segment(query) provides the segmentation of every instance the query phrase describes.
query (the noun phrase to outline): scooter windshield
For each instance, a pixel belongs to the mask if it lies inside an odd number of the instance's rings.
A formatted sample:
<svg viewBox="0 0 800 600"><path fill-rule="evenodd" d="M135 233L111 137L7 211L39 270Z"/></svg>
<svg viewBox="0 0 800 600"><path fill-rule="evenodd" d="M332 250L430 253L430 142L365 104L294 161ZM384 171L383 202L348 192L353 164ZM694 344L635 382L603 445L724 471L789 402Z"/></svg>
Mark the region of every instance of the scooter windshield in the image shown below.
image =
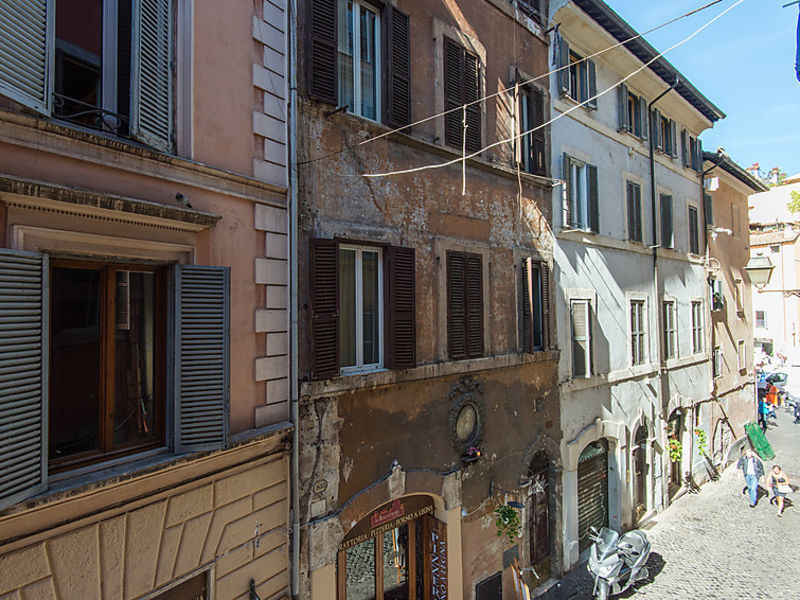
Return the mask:
<svg viewBox="0 0 800 600"><path fill-rule="evenodd" d="M619 537L618 533L610 529L603 527L598 534L596 542L598 556L601 560L616 550Z"/></svg>

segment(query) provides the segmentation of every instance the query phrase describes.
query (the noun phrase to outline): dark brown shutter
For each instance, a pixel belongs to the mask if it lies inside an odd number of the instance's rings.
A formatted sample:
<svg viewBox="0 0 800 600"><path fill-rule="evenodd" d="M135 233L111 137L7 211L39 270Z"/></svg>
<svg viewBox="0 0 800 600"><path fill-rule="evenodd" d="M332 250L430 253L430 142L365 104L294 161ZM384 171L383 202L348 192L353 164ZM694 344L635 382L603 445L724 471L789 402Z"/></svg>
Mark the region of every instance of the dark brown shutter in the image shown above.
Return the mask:
<svg viewBox="0 0 800 600"><path fill-rule="evenodd" d="M559 35L558 52L558 81L561 94L566 95L570 95L571 77L570 79L569 58L569 43L561 37Z"/></svg>
<svg viewBox="0 0 800 600"><path fill-rule="evenodd" d="M450 112L445 115L445 144L456 147L461 148L463 138L462 111L457 109L462 106L463 74L464 51L459 45L448 38L444 36L444 88L445 110Z"/></svg>
<svg viewBox="0 0 800 600"><path fill-rule="evenodd" d="M477 57L465 51L464 62L464 79L463 102L465 104L471 103L466 108L466 121L467 125L466 136L466 151L475 152L481 149L481 103L477 101L480 95L479 68L479 62Z"/></svg>
<svg viewBox="0 0 800 600"><path fill-rule="evenodd" d="M682 130L681 135L681 144L682 166L686 168L689 164L688 155L689 157L688 139L686 130Z"/></svg>
<svg viewBox="0 0 800 600"><path fill-rule="evenodd" d="M448 252L446 260L447 280L447 313L448 355L450 359L460 359L466 357L466 299L465 278L466 268L464 253Z"/></svg>
<svg viewBox="0 0 800 600"><path fill-rule="evenodd" d="M388 5L384 11L384 27L386 42L386 97L385 101L386 111L386 124L392 127L402 127L411 123L410 58L410 25L409 16Z"/></svg>
<svg viewBox="0 0 800 600"><path fill-rule="evenodd" d="M588 98L587 106L592 109L597 109L597 99L595 96L597 95L596 76L596 65L594 61L586 59L586 61L588 76Z"/></svg>
<svg viewBox="0 0 800 600"><path fill-rule="evenodd" d="M621 84L618 88L618 108L619 130L622 131L631 131L631 116L628 109L628 89L625 84Z"/></svg>
<svg viewBox="0 0 800 600"><path fill-rule="evenodd" d="M533 315L531 282L532 258L524 258L521 263L521 308L520 312L521 328L521 345L524 352L533 353Z"/></svg>
<svg viewBox="0 0 800 600"><path fill-rule="evenodd" d="M466 307L467 321L466 335L467 345L467 354L469 358L473 358L483 356L483 299L482 276L482 256L473 254L466 254L466 292L467 303Z"/></svg>
<svg viewBox="0 0 800 600"><path fill-rule="evenodd" d="M338 250L336 241L317 239L312 241L311 256L311 289L312 323L311 327L312 345L311 377L315 379L323 379L337 376L339 372L338 333Z"/></svg>
<svg viewBox="0 0 800 600"><path fill-rule="evenodd" d="M389 277L388 304L388 338L389 342L387 367L397 369L413 368L416 364L415 307L415 254L413 248L391 247L388 250Z"/></svg>
<svg viewBox="0 0 800 600"><path fill-rule="evenodd" d="M542 293L542 330L543 336L542 338L544 349L551 348L551 325L550 327L551 317L550 288L550 270L547 263L543 262L540 265Z"/></svg>
<svg viewBox="0 0 800 600"><path fill-rule="evenodd" d="M591 165L587 165L588 183L589 209L589 214L590 228L592 232L599 233L599 206L598 183L598 170L597 166Z"/></svg>
<svg viewBox="0 0 800 600"><path fill-rule="evenodd" d="M308 73L308 94L315 99L336 105L338 97L337 64L338 59L337 34L337 0L308 0L308 18L307 39L308 59L307 63Z"/></svg>
<svg viewBox="0 0 800 600"><path fill-rule="evenodd" d="M529 97L529 122L533 128L536 128L532 135L532 154L531 161L533 173L540 175L546 176L547 172L546 165L546 141L544 124L545 122L545 115L544 96L543 92L536 88L532 88Z"/></svg>

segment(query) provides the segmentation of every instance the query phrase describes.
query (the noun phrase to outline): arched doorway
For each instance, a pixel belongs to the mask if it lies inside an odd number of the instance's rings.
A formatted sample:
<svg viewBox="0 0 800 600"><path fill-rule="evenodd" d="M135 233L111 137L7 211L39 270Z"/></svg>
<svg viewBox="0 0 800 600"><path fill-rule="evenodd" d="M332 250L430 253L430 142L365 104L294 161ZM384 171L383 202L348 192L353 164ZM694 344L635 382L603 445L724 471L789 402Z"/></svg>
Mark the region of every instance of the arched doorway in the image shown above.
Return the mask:
<svg viewBox="0 0 800 600"><path fill-rule="evenodd" d="M578 530L579 548L581 552L592 544L588 536L591 532L590 527L599 528L608 526L609 521L608 510L608 443L605 438L588 444L579 457L578 464Z"/></svg>
<svg viewBox="0 0 800 600"><path fill-rule="evenodd" d="M431 496L415 495L398 499L378 507L355 525L340 543L337 564L338 600L368 600L378 598L385 600L429 600L447 596L447 549L445 525L433 517L434 505Z"/></svg>
<svg viewBox="0 0 800 600"><path fill-rule="evenodd" d="M529 525L530 547L530 560L535 574L534 579L534 585L544 582L549 578L551 570L551 508L552 494L551 465L545 451L539 451L532 458L528 474L530 482L530 521Z"/></svg>
<svg viewBox="0 0 800 600"><path fill-rule="evenodd" d="M647 459L647 427L643 424L637 428L634 438L633 457L634 483L634 496L633 501L634 515L635 523L647 512L647 487L646 485L648 472Z"/></svg>
<svg viewBox="0 0 800 600"><path fill-rule="evenodd" d="M681 441L683 421L681 409L675 409L671 414L667 424L668 449L670 456L669 483L668 489L669 497L673 498L681 488L682 482L682 446Z"/></svg>

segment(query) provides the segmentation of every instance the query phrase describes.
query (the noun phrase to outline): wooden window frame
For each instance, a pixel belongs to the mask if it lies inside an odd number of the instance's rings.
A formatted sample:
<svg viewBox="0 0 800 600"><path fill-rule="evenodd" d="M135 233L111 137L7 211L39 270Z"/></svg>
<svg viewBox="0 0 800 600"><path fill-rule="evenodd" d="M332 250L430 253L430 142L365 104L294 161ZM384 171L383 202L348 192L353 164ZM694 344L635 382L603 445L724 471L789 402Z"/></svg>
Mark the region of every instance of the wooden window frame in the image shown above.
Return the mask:
<svg viewBox="0 0 800 600"><path fill-rule="evenodd" d="M487 290L483 284L484 258L482 254L451 250L447 250L445 263L446 277L447 343L447 353L449 360L461 360L482 357L486 355L486 350L484 338L486 325L484 317L484 307L486 303ZM463 282L464 288L462 306L456 306L453 293L453 287L458 284L454 280L455 275L450 272L451 262L460 257L464 262ZM478 306L474 306L469 297L475 294L475 290L469 290L469 262L477 259L480 269L479 277L480 285L479 295L480 299ZM454 346L455 309L463 310L463 330L464 348L462 352ZM479 337L480 341L477 348L470 347L470 315L479 315Z"/></svg>
<svg viewBox="0 0 800 600"><path fill-rule="evenodd" d="M101 271L101 321L100 412L98 416L100 448L59 458L49 458L49 472L53 474L105 461L123 457L163 446L165 442L167 379L166 363L168 286L167 281L167 268L161 265L52 259L50 263L50 280L55 268L81 268ZM115 286L111 284L115 272L123 270L153 272L156 278L154 311L156 316L155 331L154 374L155 410L154 436L152 440L138 442L115 448L113 444L113 415L115 368L115 348L111 340L116 327ZM52 369L50 369L50 396L47 403L52 402ZM49 310L52 311L52 296L48 301Z"/></svg>
<svg viewBox="0 0 800 600"><path fill-rule="evenodd" d="M445 111L451 111L444 115L444 144L452 148L472 153L481 151L483 143L483 118L482 85L483 67L480 55L470 51L460 42L446 35L442 35L442 60L443 84L442 91ZM467 79L468 63L474 63L475 71L475 89L470 91ZM455 73L450 74L449 64L450 56L454 58L457 51L459 64L454 66L459 80L454 83L451 79ZM459 98L451 98L448 93L452 86L453 91L458 90ZM465 111L468 128L466 134L462 125ZM466 106L463 111L458 108ZM472 131L469 127L471 122Z"/></svg>
<svg viewBox="0 0 800 600"><path fill-rule="evenodd" d="M638 366L646 363L648 359L647 344L647 322L646 299L640 298L631 298L629 301L629 335L631 366Z"/></svg>
<svg viewBox="0 0 800 600"><path fill-rule="evenodd" d="M691 204L689 204L687 208L687 222L688 244L688 250L690 254L699 255L700 251L699 217L699 211L697 207Z"/></svg>
<svg viewBox="0 0 800 600"><path fill-rule="evenodd" d="M384 25L380 9L371 3L360 0L336 0L337 12L342 3L352 2L354 7L353 14L353 33L354 45L352 58L353 62L353 110L347 110L352 114L381 124L384 114L383 105L384 58L383 50ZM360 12L362 8L374 14L375 18L375 37L373 50L376 64L375 85L376 106L374 119L364 115L363 108L361 104L361 94L362 88L360 62L361 57L360 18ZM337 45L336 67L338 72L339 66L339 53ZM337 89L337 97L340 104L342 100Z"/></svg>
<svg viewBox="0 0 800 600"><path fill-rule="evenodd" d="M628 240L640 244L644 243L643 226L642 203L641 193L642 185L634 181L626 180L626 198L628 233ZM631 191L635 191L632 198Z"/></svg>
<svg viewBox="0 0 800 600"><path fill-rule="evenodd" d="M692 351L693 354L699 354L704 351L703 328L703 303L699 300L692 300L690 304L691 308Z"/></svg>
<svg viewBox="0 0 800 600"><path fill-rule="evenodd" d="M664 332L664 355L665 360L669 360L677 358L677 343L676 308L677 304L674 298L667 298L662 301L663 320Z"/></svg>

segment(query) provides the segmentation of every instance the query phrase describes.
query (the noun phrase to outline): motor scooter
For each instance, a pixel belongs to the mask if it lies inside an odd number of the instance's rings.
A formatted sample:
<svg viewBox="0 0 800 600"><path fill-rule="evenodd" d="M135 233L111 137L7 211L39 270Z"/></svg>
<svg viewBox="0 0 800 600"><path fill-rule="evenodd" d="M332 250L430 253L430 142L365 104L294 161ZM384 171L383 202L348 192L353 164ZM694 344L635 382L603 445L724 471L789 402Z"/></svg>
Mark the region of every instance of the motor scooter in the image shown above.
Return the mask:
<svg viewBox="0 0 800 600"><path fill-rule="evenodd" d="M649 572L646 566L651 550L651 545L645 533L640 530L631 530L621 536L613 530L603 527L599 532L592 526L589 537L594 543L591 548L587 568L594 578L593 596L597 600L606 600L609 596L621 594L633 584L649 577Z"/></svg>

